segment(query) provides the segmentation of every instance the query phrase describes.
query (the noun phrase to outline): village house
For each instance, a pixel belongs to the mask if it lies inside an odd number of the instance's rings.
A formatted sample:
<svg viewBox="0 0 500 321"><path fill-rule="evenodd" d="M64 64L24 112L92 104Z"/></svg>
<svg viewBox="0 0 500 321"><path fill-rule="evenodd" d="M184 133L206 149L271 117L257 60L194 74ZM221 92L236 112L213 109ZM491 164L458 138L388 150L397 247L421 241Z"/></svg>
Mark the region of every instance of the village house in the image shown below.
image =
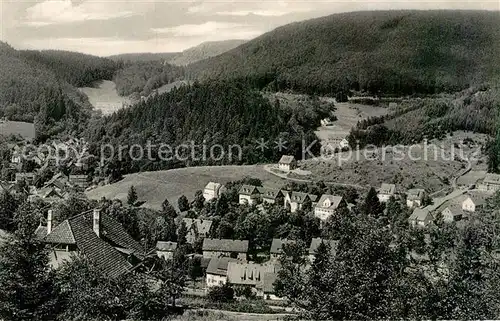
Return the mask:
<svg viewBox="0 0 500 321"><path fill-rule="evenodd" d="M54 188L57 192L61 192L66 190L68 187L68 177L61 173L57 173L59 174L54 175L51 179L44 184L45 189L46 188Z"/></svg>
<svg viewBox="0 0 500 321"><path fill-rule="evenodd" d="M206 270L206 284L207 288L215 286L220 286L226 284L227 280L228 264L231 262L236 262L239 260L227 257L214 258L216 257L210 259L208 266Z"/></svg>
<svg viewBox="0 0 500 321"><path fill-rule="evenodd" d="M40 226L35 233L39 236L44 236L40 239L50 246L50 263L52 267L57 268L65 261L71 260L72 254L81 253L98 268L103 273L114 278L118 277L128 272L144 258L144 251L141 245L137 242L123 229L122 225L107 214L101 213L101 209L95 209L72 217L62 222L54 228L52 226L52 210L48 210L47 221L47 227Z"/></svg>
<svg viewBox="0 0 500 321"><path fill-rule="evenodd" d="M308 258L311 264L314 262L317 250L321 243L324 243L330 246L330 252L333 256L336 254L338 243L338 241L332 240L326 240L319 238L312 238L310 246L308 250Z"/></svg>
<svg viewBox="0 0 500 321"><path fill-rule="evenodd" d="M156 245L156 253L159 258L162 258L166 260L170 260L174 258L173 257L174 253L177 248L177 242L162 241L158 241Z"/></svg>
<svg viewBox="0 0 500 321"><path fill-rule="evenodd" d="M486 195L478 193L470 193L466 195L468 196L467 197L462 203L462 208L464 211L471 212L475 212L481 208L485 205L487 201L488 195Z"/></svg>
<svg viewBox="0 0 500 321"><path fill-rule="evenodd" d="M316 195L299 192L294 192L284 191L284 206L285 208L289 208L292 213L302 209L305 202L310 201L312 209L313 208L314 208L317 197Z"/></svg>
<svg viewBox="0 0 500 321"><path fill-rule="evenodd" d="M262 297L263 295L262 291L265 273L277 273L277 267L273 264L268 263L264 264L249 263L241 262L229 262L227 269L227 283L234 287L247 287L251 288L254 293Z"/></svg>
<svg viewBox="0 0 500 321"><path fill-rule="evenodd" d="M379 201L383 203L388 201L390 198L390 197L395 195L396 191L396 186L393 184L391 184L383 183L379 189L377 194Z"/></svg>
<svg viewBox="0 0 500 321"><path fill-rule="evenodd" d="M445 208L442 212L443 221L449 223L459 221L465 218L465 213L461 206L459 205L454 204L449 206Z"/></svg>
<svg viewBox="0 0 500 321"><path fill-rule="evenodd" d="M293 170L296 169L297 165L297 162L294 156L284 155L283 155L280 160L278 164L278 166L279 170L288 172Z"/></svg>
<svg viewBox="0 0 500 321"><path fill-rule="evenodd" d="M61 202L65 200L69 197L69 194L59 191L52 187L44 187L40 189L37 189L33 187L31 194L31 195L28 196L28 200L31 202L35 201L37 199L41 199L48 203L52 204Z"/></svg>
<svg viewBox="0 0 500 321"><path fill-rule="evenodd" d="M283 245L286 244L290 244L294 242L293 240L281 239L273 239L272 242L270 250L270 259L275 261L279 259L283 253Z"/></svg>
<svg viewBox="0 0 500 321"><path fill-rule="evenodd" d="M257 187L256 186L248 185L244 185L240 188L239 193L239 204L244 205L253 205L257 203L259 201L260 197L260 193Z"/></svg>
<svg viewBox="0 0 500 321"><path fill-rule="evenodd" d="M407 197L406 201L407 207L411 208L416 207L421 207L422 205L422 201L425 196L425 190L423 189L409 189L407 193Z"/></svg>
<svg viewBox="0 0 500 321"><path fill-rule="evenodd" d="M430 212L427 208L415 208L413 212L410 216L408 220L411 226L414 227L425 227L429 225L432 222L433 218Z"/></svg>
<svg viewBox="0 0 500 321"><path fill-rule="evenodd" d="M205 187L203 193L204 199L208 202L214 199L216 199L220 196L224 189L223 185L219 183L211 182L209 182Z"/></svg>
<svg viewBox="0 0 500 321"><path fill-rule="evenodd" d="M199 238L205 238L209 236L211 232L213 221L205 219L198 219L184 218L182 219L185 224L188 231L186 237L187 243L192 244Z"/></svg>
<svg viewBox="0 0 500 321"><path fill-rule="evenodd" d="M315 217L319 218L320 220L325 221L334 214L336 210L340 207L346 207L347 205L344 199L340 196L331 195L323 194L314 209L314 213Z"/></svg>
<svg viewBox="0 0 500 321"><path fill-rule="evenodd" d="M90 184L88 175L69 175L69 179L68 180L70 185L75 186L77 186L83 189L86 189Z"/></svg>
<svg viewBox="0 0 500 321"><path fill-rule="evenodd" d="M274 204L283 204L284 200L284 196L281 190L277 189L272 189L261 187L259 187L258 190L262 199L263 203Z"/></svg>
<svg viewBox="0 0 500 321"><path fill-rule="evenodd" d="M34 182L35 174L32 172L25 172L23 173L16 173L15 176L15 182L17 183L24 180L28 185L32 185Z"/></svg>
<svg viewBox="0 0 500 321"><path fill-rule="evenodd" d="M485 191L492 192L496 192L500 191L500 174L498 174L488 173L481 184L479 184L478 189Z"/></svg>
<svg viewBox="0 0 500 321"><path fill-rule="evenodd" d="M238 259L242 261L246 261L247 254L248 250L249 242L248 240L241 240L219 239L214 239L204 238L202 248L204 258L223 257L230 257Z"/></svg>

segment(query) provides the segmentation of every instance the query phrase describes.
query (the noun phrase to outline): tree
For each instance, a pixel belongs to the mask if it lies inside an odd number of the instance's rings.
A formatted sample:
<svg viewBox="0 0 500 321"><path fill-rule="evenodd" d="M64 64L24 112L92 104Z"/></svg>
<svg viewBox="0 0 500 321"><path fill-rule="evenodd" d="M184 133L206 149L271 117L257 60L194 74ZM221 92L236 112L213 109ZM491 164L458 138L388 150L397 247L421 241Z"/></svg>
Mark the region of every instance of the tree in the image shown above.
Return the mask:
<svg viewBox="0 0 500 321"><path fill-rule="evenodd" d="M188 269L188 274L191 279L194 283L199 277L203 276L203 271L201 265L201 258L198 256L194 256L194 257L190 259Z"/></svg>
<svg viewBox="0 0 500 321"><path fill-rule="evenodd" d="M210 301L219 303L223 303L232 302L234 299L234 290L227 284L223 284L225 285L211 287L209 291L207 296Z"/></svg>
<svg viewBox="0 0 500 321"><path fill-rule="evenodd" d="M203 209L205 201L205 199L203 195L203 191L199 190L197 191L196 192L194 197L193 204L194 208L198 211L200 211Z"/></svg>
<svg viewBox="0 0 500 321"><path fill-rule="evenodd" d="M488 172L493 173L499 173L500 169L500 134L498 134L497 141L491 141L487 143L486 152L487 156Z"/></svg>
<svg viewBox="0 0 500 321"><path fill-rule="evenodd" d="M173 307L175 307L176 301L181 295L184 291L185 279L186 271L185 260L170 260L166 261L162 259L158 259L157 261L160 267L154 274L159 281L160 279L160 287L159 291L160 296L170 301ZM166 304L170 303L167 300Z"/></svg>
<svg viewBox="0 0 500 321"><path fill-rule="evenodd" d="M58 290L54 283L54 274L51 270L48 263L49 257L44 244L37 240L34 233L39 221L40 217L29 205L24 205L16 212L15 223L17 228L12 236L8 237L6 242L0 246L0 302L0 318L7 320L52 320L59 309L58 305L59 301Z"/></svg>
<svg viewBox="0 0 500 321"><path fill-rule="evenodd" d="M179 246L181 246L187 243L187 238L188 230L185 222L183 221L182 221L179 228L177 232L177 242Z"/></svg>
<svg viewBox="0 0 500 321"><path fill-rule="evenodd" d="M178 207L180 212L184 212L189 210L190 208L189 202L186 196L182 195L178 200Z"/></svg>
<svg viewBox="0 0 500 321"><path fill-rule="evenodd" d="M178 215L175 209L170 203L167 198L162 203L162 215L168 218L172 218L175 219Z"/></svg>
<svg viewBox="0 0 500 321"><path fill-rule="evenodd" d="M134 206L136 203L138 199L138 196L134 186L132 185L129 190L128 192L127 199L127 204Z"/></svg>
<svg viewBox="0 0 500 321"><path fill-rule="evenodd" d="M11 232L14 228L14 214L21 202L16 198L12 196L9 192L3 190L0 194L0 228Z"/></svg>
<svg viewBox="0 0 500 321"><path fill-rule="evenodd" d="M381 217L383 215L384 211L384 207L379 200L377 194L376 190L372 187L369 191L362 206L362 212L364 215L371 216L377 218Z"/></svg>

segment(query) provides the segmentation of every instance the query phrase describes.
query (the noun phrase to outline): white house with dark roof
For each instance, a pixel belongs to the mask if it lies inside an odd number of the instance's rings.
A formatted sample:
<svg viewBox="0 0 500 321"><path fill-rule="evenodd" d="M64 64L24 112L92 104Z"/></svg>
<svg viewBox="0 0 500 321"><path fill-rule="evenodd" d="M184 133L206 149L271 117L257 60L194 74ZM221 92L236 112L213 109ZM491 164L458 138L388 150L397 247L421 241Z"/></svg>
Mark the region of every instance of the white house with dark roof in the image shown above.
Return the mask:
<svg viewBox="0 0 500 321"><path fill-rule="evenodd" d="M284 199L284 195L282 191L279 189L273 189L262 187L258 187L258 189L261 198L264 203L275 204L283 204Z"/></svg>
<svg viewBox="0 0 500 321"><path fill-rule="evenodd" d="M380 202L387 202L390 198L390 197L395 195L396 191L396 187L395 184L391 184L383 183L379 189L377 195Z"/></svg>
<svg viewBox="0 0 500 321"><path fill-rule="evenodd" d="M249 241L247 240L241 240L219 239L214 239L204 238L202 248L204 258L223 257L229 257L236 258L242 261L246 261L247 251L248 253Z"/></svg>
<svg viewBox="0 0 500 321"><path fill-rule="evenodd" d="M432 214L430 212L427 208L415 208L413 212L408 219L409 222L411 226L415 227L419 226L421 227L425 227L429 225L432 222L433 218Z"/></svg>
<svg viewBox="0 0 500 321"><path fill-rule="evenodd" d="M321 196L321 197L314 208L314 213L315 217L319 218L320 220L325 221L335 213L338 208L343 206L347 206L347 204L343 198L344 197L338 196L325 194Z"/></svg>
<svg viewBox="0 0 500 321"><path fill-rule="evenodd" d="M418 189L412 189L408 190L407 195L406 203L409 208L417 207L421 207L422 205L422 201L425 196L425 191L424 189L420 189L416 188Z"/></svg>
<svg viewBox="0 0 500 321"><path fill-rule="evenodd" d="M205 187L203 191L203 195L204 197L207 202L212 200L215 199L219 198L224 189L222 184L214 182L209 182Z"/></svg>
<svg viewBox="0 0 500 321"><path fill-rule="evenodd" d="M248 185L244 185L240 188L239 193L239 204L244 205L252 205L257 203L260 198L261 195L259 190L256 186Z"/></svg>
<svg viewBox="0 0 500 321"><path fill-rule="evenodd" d="M158 241L156 245L156 253L158 257L167 260L173 259L173 257L174 253L177 248L177 242L163 241Z"/></svg>
<svg viewBox="0 0 500 321"><path fill-rule="evenodd" d="M206 284L207 288L224 285L227 281L228 264L231 262L236 262L239 260L227 257L223 257L217 258L215 257L210 259L208 266L206 270Z"/></svg>
<svg viewBox="0 0 500 321"><path fill-rule="evenodd" d="M465 196L467 197L462 203L462 208L464 211L471 212L475 212L481 208L485 205L489 196L481 193L470 193Z"/></svg>
<svg viewBox="0 0 500 321"><path fill-rule="evenodd" d="M297 162L294 156L287 155L283 155L278 163L278 166L279 170L288 172L295 169L297 166Z"/></svg>
<svg viewBox="0 0 500 321"><path fill-rule="evenodd" d="M491 192L496 192L500 191L500 174L487 173L483 181L478 187L481 190Z"/></svg>
<svg viewBox="0 0 500 321"><path fill-rule="evenodd" d="M52 228L52 213L50 210L47 219L46 236L42 238L43 242L50 246L50 263L54 268L58 268L63 262L71 259L73 253L78 253L84 256L96 266L101 271L105 274L111 277L118 277L128 272L143 259L145 254L142 246L131 237L123 228L120 224L107 214L103 213L98 208L72 217L62 222L54 228ZM41 231L37 231L38 236Z"/></svg>
<svg viewBox="0 0 500 321"><path fill-rule="evenodd" d="M314 209L317 200L317 196L312 194L305 193L299 192L295 192L283 191L284 195L284 206L285 208L289 208L292 213L297 212L295 211L300 210L303 208L303 204L308 200L310 200Z"/></svg>

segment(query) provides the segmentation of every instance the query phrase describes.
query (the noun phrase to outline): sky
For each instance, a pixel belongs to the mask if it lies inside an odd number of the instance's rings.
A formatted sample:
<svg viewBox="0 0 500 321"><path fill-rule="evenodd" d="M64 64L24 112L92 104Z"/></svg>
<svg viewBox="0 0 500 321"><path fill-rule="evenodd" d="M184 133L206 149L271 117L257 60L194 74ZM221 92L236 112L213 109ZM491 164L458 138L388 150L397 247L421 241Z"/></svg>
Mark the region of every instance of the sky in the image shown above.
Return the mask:
<svg viewBox="0 0 500 321"><path fill-rule="evenodd" d="M18 49L56 49L77 51L102 56L133 52L178 52L206 41L217 41L231 39L251 39L282 25L293 22L323 16L334 13L367 10L420 9L467 9L500 10L500 0L430 0L426 1L400 0L312 0L252 1L244 0L59 0L0 0L0 40L8 43Z"/></svg>

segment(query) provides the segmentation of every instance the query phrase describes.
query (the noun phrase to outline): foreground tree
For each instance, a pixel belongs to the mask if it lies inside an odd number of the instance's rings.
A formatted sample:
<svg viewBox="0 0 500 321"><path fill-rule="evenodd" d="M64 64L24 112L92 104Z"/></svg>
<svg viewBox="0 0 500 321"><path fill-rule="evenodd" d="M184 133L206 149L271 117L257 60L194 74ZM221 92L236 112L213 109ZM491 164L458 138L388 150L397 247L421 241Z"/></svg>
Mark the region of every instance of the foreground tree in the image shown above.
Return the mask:
<svg viewBox="0 0 500 321"><path fill-rule="evenodd" d="M184 212L184 211L188 211L190 209L189 202L189 201L186 196L182 195L178 200L178 205L179 211Z"/></svg>
<svg viewBox="0 0 500 321"><path fill-rule="evenodd" d="M39 242L35 237L34 232L39 223L40 215L28 205L23 205L16 213L14 220L16 230L0 248L0 319L9 320L54 320L58 307L58 291L54 283L54 273L49 269L48 254L43 243Z"/></svg>

